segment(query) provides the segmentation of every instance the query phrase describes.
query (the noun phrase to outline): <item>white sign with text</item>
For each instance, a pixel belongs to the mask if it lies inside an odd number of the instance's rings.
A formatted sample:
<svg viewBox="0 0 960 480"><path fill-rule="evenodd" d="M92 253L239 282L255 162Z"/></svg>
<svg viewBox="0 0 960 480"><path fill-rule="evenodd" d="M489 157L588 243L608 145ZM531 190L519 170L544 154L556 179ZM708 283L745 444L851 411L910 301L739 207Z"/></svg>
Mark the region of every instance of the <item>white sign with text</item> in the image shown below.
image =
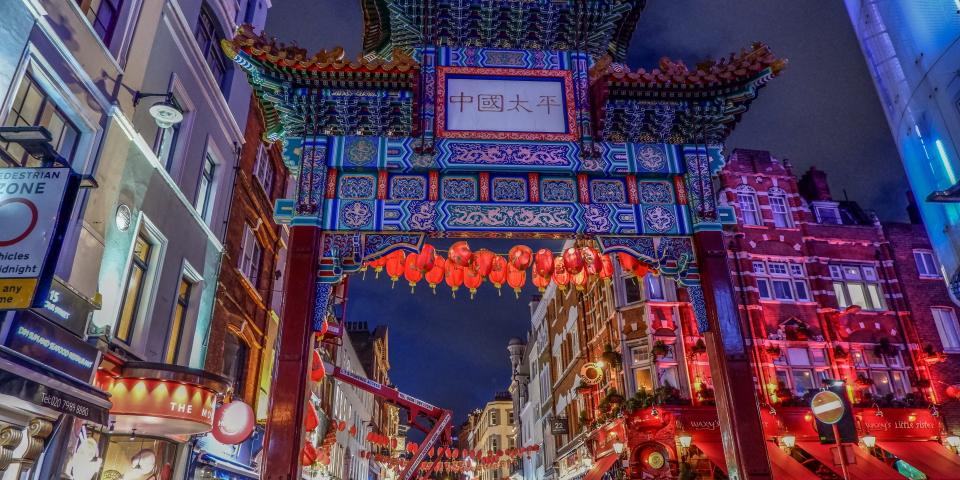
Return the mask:
<svg viewBox="0 0 960 480"><path fill-rule="evenodd" d="M561 78L528 78L448 76L446 80L445 97L446 106L445 131L463 131L516 132L521 133L569 133L564 95L564 84Z"/></svg>

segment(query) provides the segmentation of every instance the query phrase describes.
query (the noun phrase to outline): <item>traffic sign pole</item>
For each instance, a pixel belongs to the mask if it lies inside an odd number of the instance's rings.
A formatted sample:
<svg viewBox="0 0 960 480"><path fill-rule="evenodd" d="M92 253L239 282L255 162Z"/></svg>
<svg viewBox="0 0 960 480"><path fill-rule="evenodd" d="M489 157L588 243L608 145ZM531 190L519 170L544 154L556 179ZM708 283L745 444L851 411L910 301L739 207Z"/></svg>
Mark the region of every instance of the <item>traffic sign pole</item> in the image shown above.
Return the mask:
<svg viewBox="0 0 960 480"><path fill-rule="evenodd" d="M832 426L834 434L835 440L838 450L838 456L840 464L842 476L844 480L849 480L849 476L846 467L845 454L841 440L837 423L833 423Z"/></svg>

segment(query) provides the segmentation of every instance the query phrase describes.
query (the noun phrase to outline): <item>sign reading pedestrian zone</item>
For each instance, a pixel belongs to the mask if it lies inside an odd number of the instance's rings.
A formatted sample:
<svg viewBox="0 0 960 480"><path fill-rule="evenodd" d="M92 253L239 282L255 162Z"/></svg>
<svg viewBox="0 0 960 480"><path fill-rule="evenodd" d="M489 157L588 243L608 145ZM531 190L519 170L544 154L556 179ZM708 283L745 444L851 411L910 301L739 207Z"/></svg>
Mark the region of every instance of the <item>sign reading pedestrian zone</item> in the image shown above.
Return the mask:
<svg viewBox="0 0 960 480"><path fill-rule="evenodd" d="M70 168L1 168L0 173L0 250L0 310L30 308L45 271L45 265L52 241L55 236L61 206L71 173Z"/></svg>
<svg viewBox="0 0 960 480"><path fill-rule="evenodd" d="M842 398L834 392L828 391L822 391L813 396L811 403L812 412L817 419L825 424L832 425L840 421L843 417L845 411L845 407Z"/></svg>

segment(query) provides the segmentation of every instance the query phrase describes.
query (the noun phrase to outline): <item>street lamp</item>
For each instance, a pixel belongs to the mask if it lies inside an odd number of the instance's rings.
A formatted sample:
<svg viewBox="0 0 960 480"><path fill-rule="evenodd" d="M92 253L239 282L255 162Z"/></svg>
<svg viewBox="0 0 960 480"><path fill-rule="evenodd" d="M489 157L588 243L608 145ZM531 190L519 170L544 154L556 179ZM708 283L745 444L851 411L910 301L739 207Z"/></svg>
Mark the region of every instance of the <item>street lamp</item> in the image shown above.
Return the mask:
<svg viewBox="0 0 960 480"><path fill-rule="evenodd" d="M960 436L954 435L950 435L946 437L946 440L947 444L956 449L960 446Z"/></svg>
<svg viewBox="0 0 960 480"><path fill-rule="evenodd" d="M678 440L682 448L687 449L692 445L692 437L689 433L685 432L681 432L677 437Z"/></svg>
<svg viewBox="0 0 960 480"><path fill-rule="evenodd" d="M623 452L625 448L625 444L622 442L618 440L618 441L614 442L612 446L614 451L617 455L621 455Z"/></svg>
<svg viewBox="0 0 960 480"><path fill-rule="evenodd" d="M59 156L55 149L51 144L52 140L52 135L45 127L39 126L17 126L15 127L0 127L0 141L4 142L17 144L27 152L31 157L45 162L67 164L66 160Z"/></svg>
<svg viewBox="0 0 960 480"><path fill-rule="evenodd" d="M172 93L146 93L136 92L134 98L134 106L138 105L141 100L145 98L156 97L162 97L164 99L150 106L149 113L159 128L166 129L183 121L184 117L182 110L174 98Z"/></svg>
<svg viewBox="0 0 960 480"><path fill-rule="evenodd" d="M787 433L781 437L781 444L787 448L794 448L796 443L796 438L794 434Z"/></svg>
<svg viewBox="0 0 960 480"><path fill-rule="evenodd" d="M876 438L873 434L867 433L861 437L861 440L866 447L871 449L875 447L876 443Z"/></svg>

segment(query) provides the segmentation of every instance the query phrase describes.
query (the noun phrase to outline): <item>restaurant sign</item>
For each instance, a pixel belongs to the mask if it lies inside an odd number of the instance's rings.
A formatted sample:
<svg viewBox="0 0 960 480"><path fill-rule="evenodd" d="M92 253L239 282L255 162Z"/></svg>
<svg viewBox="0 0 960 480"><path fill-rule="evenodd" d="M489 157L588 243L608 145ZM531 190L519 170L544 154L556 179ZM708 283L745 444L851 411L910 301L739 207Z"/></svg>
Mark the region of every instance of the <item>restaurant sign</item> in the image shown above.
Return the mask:
<svg viewBox="0 0 960 480"><path fill-rule="evenodd" d="M75 335L57 325L52 323L30 311L16 313L2 328L2 345L34 360L66 374L86 383L90 381L97 362L98 350Z"/></svg>
<svg viewBox="0 0 960 480"><path fill-rule="evenodd" d="M442 67L438 71L437 112L437 137L551 141L570 141L576 138L572 81L571 72L562 70L525 70L498 68Z"/></svg>
<svg viewBox="0 0 960 480"><path fill-rule="evenodd" d="M940 433L940 422L926 409L887 408L881 410L882 415L878 416L875 409L863 409L858 411L856 415L862 429L872 434L879 440L929 440L937 437Z"/></svg>
<svg viewBox="0 0 960 480"><path fill-rule="evenodd" d="M125 430L135 428L141 432L160 435L183 435L209 432L213 424L215 393L211 390L195 384L157 379L125 378L117 378L110 381L108 391L111 395L113 406L110 413L117 418L118 429L121 425Z"/></svg>

